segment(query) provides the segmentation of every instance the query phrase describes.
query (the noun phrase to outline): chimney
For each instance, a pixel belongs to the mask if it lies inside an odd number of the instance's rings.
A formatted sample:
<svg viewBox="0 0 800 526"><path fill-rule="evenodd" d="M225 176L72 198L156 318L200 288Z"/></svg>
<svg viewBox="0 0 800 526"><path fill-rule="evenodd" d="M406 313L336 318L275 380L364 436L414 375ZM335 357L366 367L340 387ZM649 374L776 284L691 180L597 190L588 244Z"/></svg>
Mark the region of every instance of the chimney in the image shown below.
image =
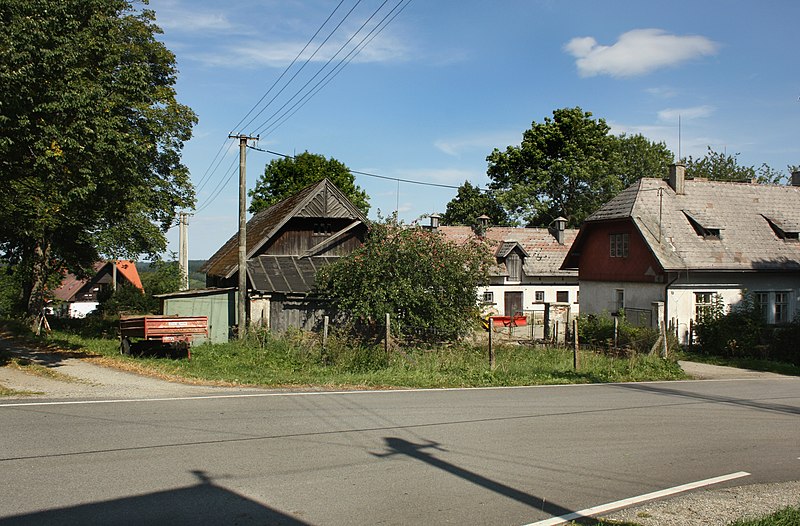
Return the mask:
<svg viewBox="0 0 800 526"><path fill-rule="evenodd" d="M488 228L489 224L490 217L485 214L480 215L482 216L477 217L477 225L481 233L485 233Z"/></svg>
<svg viewBox="0 0 800 526"><path fill-rule="evenodd" d="M791 185L794 186L800 186L800 170L796 170L798 171L793 171L791 174Z"/></svg>
<svg viewBox="0 0 800 526"><path fill-rule="evenodd" d="M677 195L685 195L685 165L681 163L671 164L669 170L669 176L668 183L673 189Z"/></svg>
<svg viewBox="0 0 800 526"><path fill-rule="evenodd" d="M560 216L554 220L555 224L555 237L559 245L564 245L565 241L565 230L567 222L566 218Z"/></svg>
<svg viewBox="0 0 800 526"><path fill-rule="evenodd" d="M438 230L441 216L438 214L434 213L429 216L430 218L430 226L431 230L436 231Z"/></svg>

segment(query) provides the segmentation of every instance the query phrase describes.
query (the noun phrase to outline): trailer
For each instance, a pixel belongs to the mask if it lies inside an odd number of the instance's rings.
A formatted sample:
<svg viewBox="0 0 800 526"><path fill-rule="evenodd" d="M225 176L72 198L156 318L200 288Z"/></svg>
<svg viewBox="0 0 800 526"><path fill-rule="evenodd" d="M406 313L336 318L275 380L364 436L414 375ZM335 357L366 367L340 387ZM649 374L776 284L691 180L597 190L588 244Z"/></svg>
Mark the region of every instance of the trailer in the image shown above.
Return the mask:
<svg viewBox="0 0 800 526"><path fill-rule="evenodd" d="M146 316L126 317L120 319L120 352L125 355L168 355L172 357L184 357L191 358L191 345L194 339L200 337L208 338L208 321L207 316L159 316L150 315Z"/></svg>

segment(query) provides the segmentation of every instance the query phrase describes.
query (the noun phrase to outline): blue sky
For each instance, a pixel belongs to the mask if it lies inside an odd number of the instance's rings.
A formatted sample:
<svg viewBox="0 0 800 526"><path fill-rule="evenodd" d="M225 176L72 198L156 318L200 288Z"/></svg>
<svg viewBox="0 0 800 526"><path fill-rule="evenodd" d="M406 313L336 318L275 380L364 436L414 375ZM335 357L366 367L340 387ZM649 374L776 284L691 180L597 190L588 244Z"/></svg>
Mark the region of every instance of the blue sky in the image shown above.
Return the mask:
<svg viewBox="0 0 800 526"><path fill-rule="evenodd" d="M363 42L367 45L317 93L281 118L307 91L301 89L333 56L333 61L308 86L313 87L401 0L345 0L291 69L286 69L338 5L339 1L247 0L228 2L205 0L150 0L166 44L176 55L179 69L178 98L196 111L200 120L183 153L198 190L198 210L189 223L190 259L206 259L237 231L237 150L228 133L261 134L257 147L286 154L308 151L339 159L351 169L389 177L456 186L466 181L486 186L486 157L494 149L520 143L522 132L560 108L577 106L608 122L614 133L640 133L678 153L678 114L681 121L681 155L703 156L707 146L739 156L740 165L768 165L785 172L787 164L799 164L800 82L796 23L800 18L800 1L701 1L697 2L508 0L413 0L382 30ZM443 212L455 189L418 185L356 175L356 181L370 196L372 218L397 211L407 223L427 213ZM251 189L274 155L248 150L248 185ZM177 252L177 228L169 231L170 250ZM283 80L257 105L285 70Z"/></svg>

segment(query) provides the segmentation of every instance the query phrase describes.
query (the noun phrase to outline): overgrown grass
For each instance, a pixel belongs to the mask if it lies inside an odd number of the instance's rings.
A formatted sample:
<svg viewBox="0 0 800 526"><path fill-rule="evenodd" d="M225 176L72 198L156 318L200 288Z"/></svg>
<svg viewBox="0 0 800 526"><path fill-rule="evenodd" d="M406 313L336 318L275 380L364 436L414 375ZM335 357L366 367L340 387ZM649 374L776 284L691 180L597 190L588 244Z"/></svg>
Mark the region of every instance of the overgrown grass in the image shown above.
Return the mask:
<svg viewBox="0 0 800 526"><path fill-rule="evenodd" d="M715 365L720 365L759 371L772 372L787 375L800 376L800 366L789 363L743 357L730 357L714 356L700 353L683 351L680 355L680 359L682 359Z"/></svg>
<svg viewBox="0 0 800 526"><path fill-rule="evenodd" d="M547 347L506 346L496 349L496 368L490 369L487 348L469 345L445 346L433 349L413 349L386 353L381 346L353 345L344 338L332 338L324 351L316 335L296 333L279 339L264 335L242 342L237 341L215 345L200 345L192 347L192 360L178 360L154 357L128 357L120 355L118 341L86 338L80 335L56 331L49 337L48 344L91 356L102 356L104 360L132 370L191 381L276 387L315 386L326 388L384 388L397 387L420 388L510 386L579 383L593 383L682 379L686 377L675 361L644 355L617 358L590 352L581 352L579 371L573 370L572 351Z"/></svg>

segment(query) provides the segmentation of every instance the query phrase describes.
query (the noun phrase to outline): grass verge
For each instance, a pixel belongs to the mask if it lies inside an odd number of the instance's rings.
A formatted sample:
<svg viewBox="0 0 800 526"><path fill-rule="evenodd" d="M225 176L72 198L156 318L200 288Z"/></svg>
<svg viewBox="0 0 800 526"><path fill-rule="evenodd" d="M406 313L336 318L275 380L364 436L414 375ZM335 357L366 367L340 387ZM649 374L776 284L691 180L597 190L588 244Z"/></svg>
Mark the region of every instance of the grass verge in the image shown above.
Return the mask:
<svg viewBox="0 0 800 526"><path fill-rule="evenodd" d="M15 369L31 375L69 383L83 383L83 381L72 376L57 371L52 368L39 364L27 359L14 357L8 360L7 367Z"/></svg>
<svg viewBox="0 0 800 526"><path fill-rule="evenodd" d="M766 516L754 519L743 519L732 522L729 526L795 526L800 525L800 506L797 507L791 506Z"/></svg>
<svg viewBox="0 0 800 526"><path fill-rule="evenodd" d="M354 346L345 340L333 338L325 350L314 335L296 334L281 338L264 337L215 345L193 346L191 361L152 357L134 358L120 355L117 340L90 339L74 334L55 331L48 340L49 347L59 347L88 356L101 363L167 379L222 385L247 385L267 387L376 388L431 388L509 386L666 380L687 378L675 361L644 355L614 357L588 352L581 352L579 371L573 370L572 351L546 347L507 346L496 349L496 368L490 369L486 348L467 345L446 346L434 349L407 349L386 354L380 346Z"/></svg>

